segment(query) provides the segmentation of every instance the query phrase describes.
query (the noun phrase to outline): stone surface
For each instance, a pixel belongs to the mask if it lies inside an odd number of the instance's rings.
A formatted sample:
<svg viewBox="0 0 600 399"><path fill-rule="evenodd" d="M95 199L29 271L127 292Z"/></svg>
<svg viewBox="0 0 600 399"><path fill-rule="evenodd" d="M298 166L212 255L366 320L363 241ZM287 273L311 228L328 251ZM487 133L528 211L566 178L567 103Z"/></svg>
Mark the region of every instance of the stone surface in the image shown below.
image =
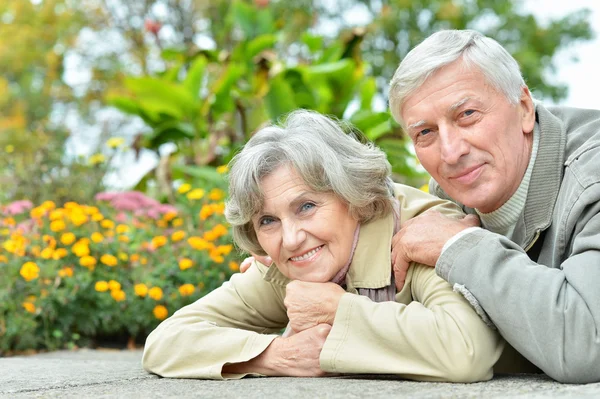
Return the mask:
<svg viewBox="0 0 600 399"><path fill-rule="evenodd" d="M574 385L560 384L542 375L525 374L521 375L501 375L488 382L469 384L431 383L400 380L391 376L350 376L323 378L248 378L237 381L214 381L163 379L145 372L140 365L141 351L105 351L82 350L73 352L63 351L24 357L0 358L0 398L112 398L116 397L135 398L192 397L215 398L262 398L269 397L302 398L361 398L370 397L455 398L546 398L550 397L573 398L600 398L600 384Z"/></svg>

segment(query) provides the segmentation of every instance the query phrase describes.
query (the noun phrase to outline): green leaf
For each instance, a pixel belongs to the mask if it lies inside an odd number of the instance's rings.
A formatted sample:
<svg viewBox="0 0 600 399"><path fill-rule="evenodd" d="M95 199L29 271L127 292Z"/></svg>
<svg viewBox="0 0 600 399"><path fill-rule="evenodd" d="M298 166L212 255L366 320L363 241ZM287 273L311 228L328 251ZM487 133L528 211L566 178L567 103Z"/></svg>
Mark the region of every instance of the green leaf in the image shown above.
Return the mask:
<svg viewBox="0 0 600 399"><path fill-rule="evenodd" d="M187 75L183 83L183 84L194 99L198 99L200 95L200 91L203 77L208 62L204 56L199 56L194 59L187 73Z"/></svg>
<svg viewBox="0 0 600 399"><path fill-rule="evenodd" d="M365 134L371 141L375 141L381 137L385 135L393 132L393 128L391 124L389 119L385 121L378 124L373 127L366 130Z"/></svg>
<svg viewBox="0 0 600 399"><path fill-rule="evenodd" d="M294 93L288 82L284 78L281 74L275 77L270 83L269 91L265 97L266 106L271 120L276 120L281 116L297 108L297 106L294 100Z"/></svg>
<svg viewBox="0 0 600 399"><path fill-rule="evenodd" d="M232 92L232 87L245 72L245 68L243 65L235 63L230 63L225 72L213 86L212 91L214 93L215 97L213 104L213 111L218 112L227 112L232 110L234 106Z"/></svg>
<svg viewBox="0 0 600 399"><path fill-rule="evenodd" d="M165 108L176 108L180 109L180 114L190 114L195 111L197 104L194 98L184 86L182 85L156 78L146 77L138 78L126 78L125 83L126 87L133 92L134 96L138 99L158 105L160 103L165 103Z"/></svg>
<svg viewBox="0 0 600 399"><path fill-rule="evenodd" d="M223 184L225 180L224 176L218 173L214 167L206 166L177 165L173 165L173 171L179 173L211 183L216 185Z"/></svg>
<svg viewBox="0 0 600 399"><path fill-rule="evenodd" d="M324 42L323 37L315 35L311 35L311 34L304 32L301 37L301 41L306 44L309 49L312 53L314 53L323 48L323 44Z"/></svg>
<svg viewBox="0 0 600 399"><path fill-rule="evenodd" d="M365 79L362 83L360 87L360 109L365 110L370 110L372 105L372 101L374 97L377 92L376 82L374 77L370 77Z"/></svg>
<svg viewBox="0 0 600 399"><path fill-rule="evenodd" d="M151 147L156 148L162 144L169 142L177 142L183 139L191 139L195 137L195 131L192 124L175 121L167 121L156 127L149 138L151 142Z"/></svg>
<svg viewBox="0 0 600 399"><path fill-rule="evenodd" d="M241 29L247 39L255 36L256 10L251 6L241 1L234 1L232 6L232 10L234 22Z"/></svg>
<svg viewBox="0 0 600 399"><path fill-rule="evenodd" d="M350 117L350 122L363 132L365 132L370 129L377 125L381 124L382 122L389 121L390 117L390 114L386 112L374 112L370 110L359 110Z"/></svg>
<svg viewBox="0 0 600 399"><path fill-rule="evenodd" d="M258 54L262 51L269 48L273 48L277 41L277 37L272 34L265 34L255 38L248 43L245 50L245 54L246 60L250 61Z"/></svg>

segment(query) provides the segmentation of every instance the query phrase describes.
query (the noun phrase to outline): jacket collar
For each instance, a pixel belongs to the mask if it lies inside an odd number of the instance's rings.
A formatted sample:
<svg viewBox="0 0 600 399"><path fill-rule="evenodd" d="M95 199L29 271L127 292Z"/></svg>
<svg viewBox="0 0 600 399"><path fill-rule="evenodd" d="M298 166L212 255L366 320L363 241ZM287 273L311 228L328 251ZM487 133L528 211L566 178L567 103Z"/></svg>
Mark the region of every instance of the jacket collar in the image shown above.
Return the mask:
<svg viewBox="0 0 600 399"><path fill-rule="evenodd" d="M356 247L346 278L346 283L349 288L371 288L373 289L385 287L391 283L391 243L393 235L394 223L394 217L392 212L386 216L370 222L361 224L358 241ZM264 276L264 280L275 284L284 286L291 281L280 272L278 268L272 265Z"/></svg>

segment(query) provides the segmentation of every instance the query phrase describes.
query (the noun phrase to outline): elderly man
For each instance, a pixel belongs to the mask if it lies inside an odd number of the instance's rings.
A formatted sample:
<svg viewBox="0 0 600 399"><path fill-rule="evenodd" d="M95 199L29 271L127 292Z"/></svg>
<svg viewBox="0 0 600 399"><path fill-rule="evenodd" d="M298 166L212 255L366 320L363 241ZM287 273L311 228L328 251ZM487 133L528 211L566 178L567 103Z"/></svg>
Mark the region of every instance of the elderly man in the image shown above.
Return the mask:
<svg viewBox="0 0 600 399"><path fill-rule="evenodd" d="M418 159L431 175L430 192L458 203L466 213L479 216L482 228L474 226L474 215L455 221L430 211L407 221L394 238L393 255L397 284L401 287L404 273L411 261L435 266L437 273L468 299L484 320L495 326L513 347L552 378L562 382L583 383L600 382L600 111L546 106L534 101L521 75L518 64L501 45L477 32L464 30L436 32L411 51L400 64L391 82L389 100L392 113L412 139Z"/></svg>

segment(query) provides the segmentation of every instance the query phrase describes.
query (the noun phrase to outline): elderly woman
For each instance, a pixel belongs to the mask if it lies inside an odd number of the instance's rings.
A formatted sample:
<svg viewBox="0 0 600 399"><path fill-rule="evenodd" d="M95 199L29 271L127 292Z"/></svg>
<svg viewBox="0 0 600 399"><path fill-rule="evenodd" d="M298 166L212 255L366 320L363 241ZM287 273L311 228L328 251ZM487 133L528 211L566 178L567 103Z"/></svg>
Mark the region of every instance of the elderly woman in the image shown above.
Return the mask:
<svg viewBox="0 0 600 399"><path fill-rule="evenodd" d="M389 165L383 152L369 144L363 144L348 134L333 120L313 112L297 111L289 115L283 127L271 126L258 131L231 163L230 194L225 215L233 228L234 240L241 249L256 254L270 256L275 263L269 268L255 261L246 273L234 275L229 282L165 320L147 339L143 359L144 369L165 377L218 379L239 378L248 375L281 376L322 376L331 373L384 373L416 380L467 382L491 379L493 366L505 345L496 332L487 327L466 300L435 273L434 269L416 264L409 269L403 291L396 293L391 264L391 243L393 234L403 222L430 208L451 215L462 216L454 205L407 186L391 183ZM287 326L288 330L282 336L277 333Z"/></svg>

